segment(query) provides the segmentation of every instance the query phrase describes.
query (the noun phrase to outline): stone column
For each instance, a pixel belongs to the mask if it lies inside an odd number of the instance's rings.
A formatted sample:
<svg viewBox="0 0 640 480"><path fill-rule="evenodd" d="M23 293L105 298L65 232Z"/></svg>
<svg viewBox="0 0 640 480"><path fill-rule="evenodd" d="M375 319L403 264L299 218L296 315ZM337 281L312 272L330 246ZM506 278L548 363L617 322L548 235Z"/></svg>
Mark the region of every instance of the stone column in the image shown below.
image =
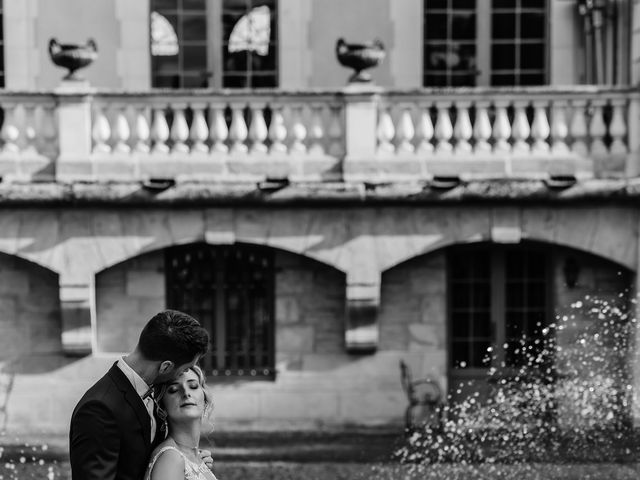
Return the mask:
<svg viewBox="0 0 640 480"><path fill-rule="evenodd" d="M83 283L73 279L60 277L60 299L62 323L62 344L64 353L71 356L83 356L93 352L93 323L95 308L95 287L93 281Z"/></svg>
<svg viewBox="0 0 640 480"><path fill-rule="evenodd" d="M380 286L379 277L370 282L359 282L355 279L350 279L347 275L346 296L345 339L346 350L350 353L373 353L377 349L379 338L378 314L380 303Z"/></svg>
<svg viewBox="0 0 640 480"><path fill-rule="evenodd" d="M344 88L345 108L344 123L345 156L343 162L343 175L345 181L360 181L377 174L377 163L375 159L377 144L376 130L378 118L379 88L369 85L359 85L355 84Z"/></svg>
<svg viewBox="0 0 640 480"><path fill-rule="evenodd" d="M93 180L93 171L91 159L92 140L91 97L93 90L86 81L62 81L62 85L55 90L58 102L57 111L58 136L59 154L56 167L56 181L67 182L81 180Z"/></svg>

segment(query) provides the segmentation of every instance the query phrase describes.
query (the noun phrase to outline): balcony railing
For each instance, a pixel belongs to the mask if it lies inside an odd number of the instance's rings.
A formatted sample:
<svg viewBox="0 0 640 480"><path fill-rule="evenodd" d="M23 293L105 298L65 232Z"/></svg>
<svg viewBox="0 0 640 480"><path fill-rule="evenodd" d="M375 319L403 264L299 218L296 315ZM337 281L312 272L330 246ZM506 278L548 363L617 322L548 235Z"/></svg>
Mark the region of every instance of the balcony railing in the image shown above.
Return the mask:
<svg viewBox="0 0 640 480"><path fill-rule="evenodd" d="M419 181L443 176L496 178L568 175L579 177L638 176L640 92L630 89L583 87L568 88L470 89L395 91L370 87L346 88L341 90L296 92L274 91L159 91L122 93L66 89L48 93L0 92L2 111L0 173L5 181L55 180L60 182L83 181L134 181L162 178L244 182L286 177L293 181Z"/></svg>

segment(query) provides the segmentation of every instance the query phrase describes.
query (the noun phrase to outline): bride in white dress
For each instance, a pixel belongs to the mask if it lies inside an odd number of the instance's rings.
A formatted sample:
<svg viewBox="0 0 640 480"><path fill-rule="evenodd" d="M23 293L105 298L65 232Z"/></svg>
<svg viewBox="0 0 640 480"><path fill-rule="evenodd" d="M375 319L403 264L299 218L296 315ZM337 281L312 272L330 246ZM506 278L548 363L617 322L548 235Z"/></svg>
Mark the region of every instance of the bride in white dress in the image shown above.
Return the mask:
<svg viewBox="0 0 640 480"><path fill-rule="evenodd" d="M211 399L206 389L204 374L198 366L193 366L183 372L165 385L157 397L157 404L159 416L166 417L168 436L154 451L145 476L145 480L216 480L215 476L204 463L199 453L199 442L203 417L211 405Z"/></svg>

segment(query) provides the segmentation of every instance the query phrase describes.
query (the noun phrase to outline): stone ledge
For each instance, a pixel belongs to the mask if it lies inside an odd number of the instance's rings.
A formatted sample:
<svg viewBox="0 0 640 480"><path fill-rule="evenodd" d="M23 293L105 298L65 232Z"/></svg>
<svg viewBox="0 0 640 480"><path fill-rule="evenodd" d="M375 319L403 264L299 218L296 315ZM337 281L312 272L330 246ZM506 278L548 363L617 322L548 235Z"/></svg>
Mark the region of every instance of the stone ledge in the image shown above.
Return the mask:
<svg viewBox="0 0 640 480"><path fill-rule="evenodd" d="M437 180L408 183L346 183L340 182L286 183L271 182L259 183L183 182L169 183L164 186L149 186L141 182L122 182L102 183L80 182L66 184L51 182L17 183L0 183L0 206L76 206L99 205L122 206L152 205L167 206L188 206L281 205L300 207L316 204L432 204L494 202L567 203L586 201L635 202L640 196L640 178L627 179L587 179L563 185L544 179L483 179L460 181L454 178L444 182Z"/></svg>

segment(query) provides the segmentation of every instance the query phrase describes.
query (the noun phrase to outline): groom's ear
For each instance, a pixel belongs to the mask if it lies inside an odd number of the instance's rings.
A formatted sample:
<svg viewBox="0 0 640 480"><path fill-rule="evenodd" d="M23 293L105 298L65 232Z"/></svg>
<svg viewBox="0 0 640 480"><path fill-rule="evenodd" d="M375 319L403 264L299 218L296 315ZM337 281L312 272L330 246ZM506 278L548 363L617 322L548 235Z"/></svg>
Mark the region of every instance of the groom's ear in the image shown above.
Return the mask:
<svg viewBox="0 0 640 480"><path fill-rule="evenodd" d="M167 361L162 361L159 367L158 371L160 375L164 375L169 374L173 370L175 365L172 361L166 360Z"/></svg>

